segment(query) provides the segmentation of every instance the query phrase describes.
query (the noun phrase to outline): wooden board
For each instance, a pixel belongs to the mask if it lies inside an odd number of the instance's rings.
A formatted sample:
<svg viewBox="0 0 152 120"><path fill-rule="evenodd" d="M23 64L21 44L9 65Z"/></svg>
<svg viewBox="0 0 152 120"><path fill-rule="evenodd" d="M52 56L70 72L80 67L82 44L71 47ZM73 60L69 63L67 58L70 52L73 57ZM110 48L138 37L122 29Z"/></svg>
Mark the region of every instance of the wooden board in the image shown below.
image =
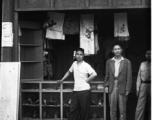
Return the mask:
<svg viewBox="0 0 152 120"><path fill-rule="evenodd" d="M19 11L26 10L24 11L45 10L77 10L82 9L80 10L89 9L110 9L127 8L150 8L150 0L18 0L18 8L14 8Z"/></svg>
<svg viewBox="0 0 152 120"><path fill-rule="evenodd" d="M1 62L0 65L0 120L18 120L18 115L19 99L19 95L20 73L20 63L18 62Z"/></svg>

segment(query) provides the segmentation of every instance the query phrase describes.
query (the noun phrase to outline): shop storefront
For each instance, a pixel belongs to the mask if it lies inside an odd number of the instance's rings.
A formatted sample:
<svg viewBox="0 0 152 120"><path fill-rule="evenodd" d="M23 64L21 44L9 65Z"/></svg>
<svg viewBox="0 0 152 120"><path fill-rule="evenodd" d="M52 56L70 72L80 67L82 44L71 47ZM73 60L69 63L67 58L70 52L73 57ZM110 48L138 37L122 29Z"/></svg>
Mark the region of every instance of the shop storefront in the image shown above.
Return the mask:
<svg viewBox="0 0 152 120"><path fill-rule="evenodd" d="M150 30L150 1L148 0L106 0L50 0L15 0L14 3L13 21L14 29L14 42L13 48L2 48L3 56L2 55L3 61L21 61L20 89L20 105L19 120L29 119L44 120L57 118L62 120L66 119L69 112L70 98L73 86L73 76L70 76L63 84L59 85L55 81L62 78L65 73L69 68L74 60L74 51L79 47L83 47L81 37L82 21L85 20L84 23L93 24L93 29L92 27L94 39L93 46L93 53L85 56L84 60L90 64L97 72L98 76L91 84L92 89L92 93L90 109L90 119L94 118L102 120L106 120L106 94L103 89L105 70L105 63L107 59L113 56L111 52L112 46L115 41L121 42L123 49L123 56L129 59L132 63L133 77L133 93L135 90L135 85L137 73L140 64L144 59L144 55L146 50L150 49L151 45ZM116 16L120 13L125 14L125 25L127 25L127 37L123 38L115 36L115 32ZM52 18L48 14L60 14L60 22L62 22L62 35L53 37L54 34L50 33L50 26L57 23L51 21L48 25L46 25L48 18ZM73 24L71 24L69 20L72 15ZM68 26L74 27L69 30L65 27L70 27ZM87 35L91 35L91 29ZM88 47L84 47L84 49L88 49Z"/></svg>

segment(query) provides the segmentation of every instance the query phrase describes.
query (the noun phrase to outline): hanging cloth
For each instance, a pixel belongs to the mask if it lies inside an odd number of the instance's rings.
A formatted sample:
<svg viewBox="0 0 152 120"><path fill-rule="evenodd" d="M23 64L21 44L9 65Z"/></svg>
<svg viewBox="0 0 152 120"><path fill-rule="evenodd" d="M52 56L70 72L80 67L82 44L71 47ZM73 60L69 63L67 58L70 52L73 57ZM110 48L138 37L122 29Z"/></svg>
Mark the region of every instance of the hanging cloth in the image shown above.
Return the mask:
<svg viewBox="0 0 152 120"><path fill-rule="evenodd" d="M63 33L63 28L64 18L65 14L63 13L52 12L48 12L48 19L45 23L43 27L46 28L46 38L48 39L61 40L65 40L65 35Z"/></svg>
<svg viewBox="0 0 152 120"><path fill-rule="evenodd" d="M69 35L75 34L79 34L79 26L80 22L79 21L79 15L73 14L66 14L65 17L63 28L63 33Z"/></svg>
<svg viewBox="0 0 152 120"><path fill-rule="evenodd" d="M97 53L100 48L99 49L98 36L98 32L94 32L94 42L95 54L97 54ZM98 31L97 24L95 22L95 31Z"/></svg>
<svg viewBox="0 0 152 120"><path fill-rule="evenodd" d="M114 37L119 37L119 40L128 41L129 39L128 22L127 24L127 13L115 13L114 16Z"/></svg>
<svg viewBox="0 0 152 120"><path fill-rule="evenodd" d="M46 32L46 37L47 39L60 40L65 40L65 35L61 32L56 31L52 31L49 29L47 29Z"/></svg>
<svg viewBox="0 0 152 120"><path fill-rule="evenodd" d="M49 20L48 21L49 23L49 27L48 28L53 31L63 32L63 28L64 18L65 14L63 13L52 12L48 12L48 16Z"/></svg>
<svg viewBox="0 0 152 120"><path fill-rule="evenodd" d="M80 47L84 49L84 54L86 55L90 55L95 54L94 41L94 15L90 14L84 14L80 16Z"/></svg>

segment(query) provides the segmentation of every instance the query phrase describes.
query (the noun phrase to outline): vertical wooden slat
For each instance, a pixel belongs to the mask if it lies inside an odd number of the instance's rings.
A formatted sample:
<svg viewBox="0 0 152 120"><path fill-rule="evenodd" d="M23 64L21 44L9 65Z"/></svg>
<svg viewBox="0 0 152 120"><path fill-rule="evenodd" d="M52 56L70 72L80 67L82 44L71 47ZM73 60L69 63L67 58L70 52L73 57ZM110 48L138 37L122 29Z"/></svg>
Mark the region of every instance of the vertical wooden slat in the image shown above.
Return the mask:
<svg viewBox="0 0 152 120"><path fill-rule="evenodd" d="M61 120L63 120L63 84L64 83L60 84L60 116Z"/></svg>
<svg viewBox="0 0 152 120"><path fill-rule="evenodd" d="M51 8L54 8L55 2L54 4L54 0L51 0Z"/></svg>
<svg viewBox="0 0 152 120"><path fill-rule="evenodd" d="M42 120L42 82L37 83L39 84L39 111L40 117L39 115L40 120Z"/></svg>
<svg viewBox="0 0 152 120"><path fill-rule="evenodd" d="M90 1L89 0L85 0L86 7L89 7L90 5Z"/></svg>
<svg viewBox="0 0 152 120"><path fill-rule="evenodd" d="M14 9L17 9L18 7L18 1L20 0L14 0Z"/></svg>
<svg viewBox="0 0 152 120"><path fill-rule="evenodd" d="M145 6L145 0L142 0L142 5Z"/></svg>
<svg viewBox="0 0 152 120"><path fill-rule="evenodd" d="M104 96L104 120L106 120L106 98L105 87L103 92Z"/></svg>
<svg viewBox="0 0 152 120"><path fill-rule="evenodd" d="M112 0L108 0L108 6L112 6Z"/></svg>
<svg viewBox="0 0 152 120"><path fill-rule="evenodd" d="M19 51L18 38L18 34L19 30L18 25L18 12L14 12L14 25L13 29L14 27L13 32L14 32L13 45L12 53L13 57L12 55L13 61L19 61L18 56L19 56L19 52L17 51Z"/></svg>

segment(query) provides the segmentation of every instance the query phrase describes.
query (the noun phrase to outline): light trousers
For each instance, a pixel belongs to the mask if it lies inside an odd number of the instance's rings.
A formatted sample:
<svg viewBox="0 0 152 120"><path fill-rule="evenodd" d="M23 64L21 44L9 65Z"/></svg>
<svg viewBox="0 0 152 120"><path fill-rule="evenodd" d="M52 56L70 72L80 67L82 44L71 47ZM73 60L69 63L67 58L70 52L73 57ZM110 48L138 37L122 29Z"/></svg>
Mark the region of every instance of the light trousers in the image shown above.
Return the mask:
<svg viewBox="0 0 152 120"><path fill-rule="evenodd" d="M118 103L120 114L120 119L118 120L126 120L126 106L127 96L124 94L120 94L118 90L119 85L118 87L118 82L116 79L114 82L114 85L112 93L109 94L109 98L110 110L110 116L111 120L117 120L117 113L116 115L117 109L117 105Z"/></svg>
<svg viewBox="0 0 152 120"><path fill-rule="evenodd" d="M146 102L148 102L148 120L151 120L151 112L150 114L151 110L150 107L151 109L151 96L150 92L151 88L150 89L150 84L148 84L142 83L140 88L138 100L136 110L135 116L135 120L144 120L145 110L146 106Z"/></svg>

